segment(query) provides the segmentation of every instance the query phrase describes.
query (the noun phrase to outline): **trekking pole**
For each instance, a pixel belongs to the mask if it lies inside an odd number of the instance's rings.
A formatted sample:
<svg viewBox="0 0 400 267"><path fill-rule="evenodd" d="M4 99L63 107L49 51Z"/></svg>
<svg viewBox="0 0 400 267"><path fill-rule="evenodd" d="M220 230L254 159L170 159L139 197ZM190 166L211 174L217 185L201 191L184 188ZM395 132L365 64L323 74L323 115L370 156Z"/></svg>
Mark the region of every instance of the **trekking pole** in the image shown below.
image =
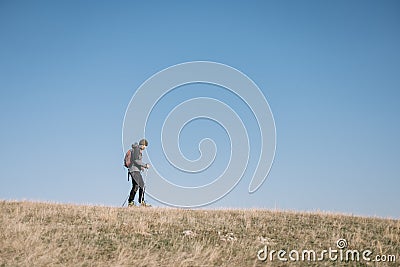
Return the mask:
<svg viewBox="0 0 400 267"><path fill-rule="evenodd" d="M123 208L125 204L129 198L130 194L130 192L127 197L123 203L122 206ZM133 177L131 175L128 169L128 182L129 180L129 176L131 176L133 180Z"/></svg>
<svg viewBox="0 0 400 267"><path fill-rule="evenodd" d="M123 203L122 206L123 208L125 204L126 203L129 197L129 194Z"/></svg>
<svg viewBox="0 0 400 267"><path fill-rule="evenodd" d="M146 186L147 176L148 169L145 169L144 172L144 181L143 192L141 202L145 201L144 200L145 190Z"/></svg>

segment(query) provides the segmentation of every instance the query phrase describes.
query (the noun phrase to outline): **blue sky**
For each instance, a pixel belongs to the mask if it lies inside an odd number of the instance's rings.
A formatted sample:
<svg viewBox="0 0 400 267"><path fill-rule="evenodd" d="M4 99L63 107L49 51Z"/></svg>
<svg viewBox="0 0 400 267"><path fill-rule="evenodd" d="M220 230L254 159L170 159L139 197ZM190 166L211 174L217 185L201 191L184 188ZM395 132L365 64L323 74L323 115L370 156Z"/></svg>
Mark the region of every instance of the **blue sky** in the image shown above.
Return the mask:
<svg viewBox="0 0 400 267"><path fill-rule="evenodd" d="M125 111L136 89L152 75L165 68L179 63L198 60L214 61L229 65L245 73L259 86L268 101L275 119L277 135L277 146L274 164L266 181L255 194L247 194L249 178L244 177L235 189L222 199L208 207L275 208L286 210L313 211L319 210L363 215L399 218L400 126L398 122L400 87L400 4L396 1L152 1L4 1L0 2L0 160L0 198L120 206L130 189L122 163L123 151L121 143L122 127ZM222 146L224 133L203 121L186 130L182 149L190 159L197 152L189 145L198 139L206 137L208 127L213 127ZM180 97L164 102L161 107L172 107ZM162 205L149 197L149 203ZM232 96L220 96L228 101ZM223 156L218 162L226 162Z"/></svg>

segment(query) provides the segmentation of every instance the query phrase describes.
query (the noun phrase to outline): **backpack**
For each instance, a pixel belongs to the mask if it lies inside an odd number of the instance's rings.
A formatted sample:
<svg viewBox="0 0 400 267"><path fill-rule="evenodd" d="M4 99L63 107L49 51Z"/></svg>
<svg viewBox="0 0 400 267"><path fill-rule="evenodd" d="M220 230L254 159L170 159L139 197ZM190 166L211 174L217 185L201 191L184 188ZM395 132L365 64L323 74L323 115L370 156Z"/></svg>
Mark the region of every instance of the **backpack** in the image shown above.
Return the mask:
<svg viewBox="0 0 400 267"><path fill-rule="evenodd" d="M131 167L133 162L132 157L132 149L131 149L127 151L124 158L124 165L126 168L130 168Z"/></svg>

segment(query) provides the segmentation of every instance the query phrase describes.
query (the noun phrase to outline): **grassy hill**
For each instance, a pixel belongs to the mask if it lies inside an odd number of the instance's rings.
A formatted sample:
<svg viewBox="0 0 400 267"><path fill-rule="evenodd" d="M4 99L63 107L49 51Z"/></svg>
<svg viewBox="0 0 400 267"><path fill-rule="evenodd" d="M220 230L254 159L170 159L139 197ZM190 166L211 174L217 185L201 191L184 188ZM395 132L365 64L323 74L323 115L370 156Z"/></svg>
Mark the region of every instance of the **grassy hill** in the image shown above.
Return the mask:
<svg viewBox="0 0 400 267"><path fill-rule="evenodd" d="M348 266L400 266L400 220L381 219L318 213L302 213L260 210L187 210L167 208L121 208L22 202L0 201L0 266L167 266ZM349 250L359 250L360 261L350 260L346 262L344 256ZM270 250L285 250L286 254L279 255L287 262L278 259L278 252L272 252L272 261L270 257ZM347 247L340 250L337 243L338 239L346 239ZM362 253L366 250L371 250L370 261L363 260ZM336 251L337 260L330 259L328 253L329 248ZM262 260L266 248L268 257L265 261L258 259L257 253ZM376 255L388 262L375 262ZM317 257L314 261L310 250L315 251ZM296 250L300 256L297 262ZM306 258L302 259L303 251ZM340 261L340 252L343 256Z"/></svg>

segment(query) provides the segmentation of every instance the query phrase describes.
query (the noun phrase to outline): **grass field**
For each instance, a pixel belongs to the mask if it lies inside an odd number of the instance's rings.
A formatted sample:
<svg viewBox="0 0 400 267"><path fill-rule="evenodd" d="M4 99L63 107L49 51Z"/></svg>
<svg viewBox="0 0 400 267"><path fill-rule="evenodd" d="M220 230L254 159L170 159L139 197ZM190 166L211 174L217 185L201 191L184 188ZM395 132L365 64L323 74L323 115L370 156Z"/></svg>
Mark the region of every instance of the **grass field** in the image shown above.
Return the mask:
<svg viewBox="0 0 400 267"><path fill-rule="evenodd" d="M321 213L301 213L263 210L187 210L167 208L123 208L23 202L0 201L0 266L400 266L400 220L360 217ZM350 259L346 262L344 256L347 250L359 250L360 261ZM287 254L281 255L286 262L278 259L278 252L272 254L272 261L269 257L271 250L285 250ZM322 253L330 248L336 251L337 260L330 259L328 253ZM341 249L337 247L338 239L346 239L348 247ZM362 258L362 254L366 249L371 251L367 261ZM264 255L267 247L267 258L264 262L257 257L258 251L261 259ZM376 255L387 262L375 262ZM316 258L314 262L310 250L316 251ZM299 252L299 260L297 260L295 250ZM303 251L307 252L303 261L302 256ZM343 260L339 260L342 252Z"/></svg>

